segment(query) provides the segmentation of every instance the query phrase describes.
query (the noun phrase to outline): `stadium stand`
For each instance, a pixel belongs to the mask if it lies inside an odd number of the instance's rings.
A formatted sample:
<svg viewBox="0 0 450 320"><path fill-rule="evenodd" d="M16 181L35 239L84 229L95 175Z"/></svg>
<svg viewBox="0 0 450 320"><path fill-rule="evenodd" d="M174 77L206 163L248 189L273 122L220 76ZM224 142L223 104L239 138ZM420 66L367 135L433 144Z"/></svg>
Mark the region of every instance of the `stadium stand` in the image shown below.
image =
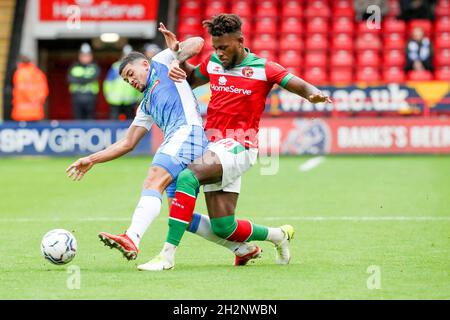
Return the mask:
<svg viewBox="0 0 450 320"><path fill-rule="evenodd" d="M283 65L304 71L300 76L325 83L360 81L402 82L407 80L448 79L450 66L450 0L438 0L435 10L436 20L411 20L407 22L397 19L400 13L399 0L389 0L387 13L382 22L381 28L371 28L367 22L356 22L352 0L295 0L231 1L181 0L179 11L179 34L185 36L201 32L194 23L222 12L230 12L238 14L245 19L243 28L247 43L254 52L277 61ZM432 41L434 56L433 60L435 67L433 72L410 72L406 74L403 70L405 63L405 47L413 28L420 26ZM332 11L334 19L330 18Z"/></svg>

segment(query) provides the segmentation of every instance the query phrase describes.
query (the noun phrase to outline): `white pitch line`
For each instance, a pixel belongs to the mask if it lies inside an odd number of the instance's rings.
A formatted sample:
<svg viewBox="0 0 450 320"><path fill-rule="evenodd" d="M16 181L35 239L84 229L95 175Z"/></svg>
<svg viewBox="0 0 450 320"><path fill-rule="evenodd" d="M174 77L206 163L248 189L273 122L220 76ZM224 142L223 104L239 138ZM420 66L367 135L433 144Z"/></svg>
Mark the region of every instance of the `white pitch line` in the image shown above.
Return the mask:
<svg viewBox="0 0 450 320"><path fill-rule="evenodd" d="M319 157L315 157L308 160L306 162L299 166L299 170L303 172L309 171L310 170L316 167L324 161L326 159L322 156L317 156Z"/></svg>
<svg viewBox="0 0 450 320"><path fill-rule="evenodd" d="M360 221L364 222L377 221L450 221L450 217L428 216L367 216L306 216L298 217L300 216L260 217L255 216L251 217L246 216L245 218L269 221L289 220L292 221L337 221ZM117 217L104 217L70 218L56 218L48 219L26 218L6 218L0 219L0 223L23 222L96 222L100 222L104 221L109 222L131 222L131 216L127 218ZM155 219L162 221L167 219L167 217L162 217Z"/></svg>
<svg viewBox="0 0 450 320"><path fill-rule="evenodd" d="M267 220L287 220L310 221L450 221L450 217L424 216L420 217L406 216L335 216L337 217L308 216L300 217L296 216L291 217L262 217L256 219Z"/></svg>

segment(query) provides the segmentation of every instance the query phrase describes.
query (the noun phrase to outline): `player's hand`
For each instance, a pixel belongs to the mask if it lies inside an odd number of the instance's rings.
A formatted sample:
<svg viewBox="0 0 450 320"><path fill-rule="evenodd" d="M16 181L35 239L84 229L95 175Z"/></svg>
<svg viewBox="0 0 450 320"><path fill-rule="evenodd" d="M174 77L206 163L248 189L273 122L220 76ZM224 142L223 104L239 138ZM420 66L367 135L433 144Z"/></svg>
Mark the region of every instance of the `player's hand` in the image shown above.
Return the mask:
<svg viewBox="0 0 450 320"><path fill-rule="evenodd" d="M178 51L180 48L180 44L176 37L176 35L167 29L164 24L160 22L158 30L164 35L167 46L173 51L178 52Z"/></svg>
<svg viewBox="0 0 450 320"><path fill-rule="evenodd" d="M185 80L187 76L184 70L180 68L179 63L177 60L173 60L171 63L169 71L168 76L172 81L177 82L181 82Z"/></svg>
<svg viewBox="0 0 450 320"><path fill-rule="evenodd" d="M75 181L80 181L87 171L88 171L93 167L94 163L94 162L87 157L85 157L79 159L70 165L66 170L68 177Z"/></svg>
<svg viewBox="0 0 450 320"><path fill-rule="evenodd" d="M329 97L325 95L321 92L315 94L313 94L308 97L308 100L312 103L320 103L325 102L332 103L332 101Z"/></svg>

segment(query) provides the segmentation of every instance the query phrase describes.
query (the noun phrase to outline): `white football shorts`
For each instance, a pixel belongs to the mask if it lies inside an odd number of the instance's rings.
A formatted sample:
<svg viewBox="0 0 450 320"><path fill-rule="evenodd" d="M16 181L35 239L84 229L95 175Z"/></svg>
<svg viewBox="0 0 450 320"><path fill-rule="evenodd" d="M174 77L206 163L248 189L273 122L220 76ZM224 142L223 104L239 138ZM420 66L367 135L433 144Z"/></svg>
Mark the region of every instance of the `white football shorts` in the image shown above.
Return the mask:
<svg viewBox="0 0 450 320"><path fill-rule="evenodd" d="M206 184L203 188L204 192L210 192L222 190L226 192L240 193L241 181L241 176L256 163L258 152L258 148L246 148L241 144L235 140L230 138L226 138L209 144L206 149L214 152L218 157L222 165L223 170L222 181L214 184Z"/></svg>

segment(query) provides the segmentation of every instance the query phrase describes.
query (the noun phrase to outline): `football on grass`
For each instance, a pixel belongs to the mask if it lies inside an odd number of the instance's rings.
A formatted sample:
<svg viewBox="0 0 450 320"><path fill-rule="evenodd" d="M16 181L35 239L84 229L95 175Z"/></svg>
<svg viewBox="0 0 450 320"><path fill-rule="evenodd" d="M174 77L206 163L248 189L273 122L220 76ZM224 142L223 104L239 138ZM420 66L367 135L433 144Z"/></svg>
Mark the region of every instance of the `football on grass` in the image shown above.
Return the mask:
<svg viewBox="0 0 450 320"><path fill-rule="evenodd" d="M46 233L43 238L41 244L41 250L44 257L46 259L52 263L59 265L68 263L75 257L77 246L76 240L72 233L64 229L53 229Z"/></svg>

